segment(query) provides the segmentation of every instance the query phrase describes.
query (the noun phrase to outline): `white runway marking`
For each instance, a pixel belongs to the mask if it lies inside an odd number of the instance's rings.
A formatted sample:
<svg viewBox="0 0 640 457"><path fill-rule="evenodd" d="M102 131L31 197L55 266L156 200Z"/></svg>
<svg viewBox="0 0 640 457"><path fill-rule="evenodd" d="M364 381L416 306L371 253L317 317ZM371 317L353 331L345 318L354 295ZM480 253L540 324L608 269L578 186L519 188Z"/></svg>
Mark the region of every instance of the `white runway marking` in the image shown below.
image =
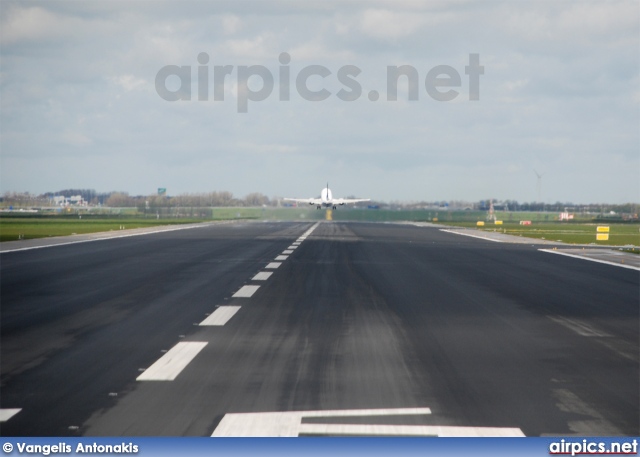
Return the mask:
<svg viewBox="0 0 640 457"><path fill-rule="evenodd" d="M285 250L281 253L284 254L289 255L293 253L293 250L288 249L286 250Z"/></svg>
<svg viewBox="0 0 640 457"><path fill-rule="evenodd" d="M173 381L191 361L207 344L206 342L180 342L166 353L157 361L137 378L137 381Z"/></svg>
<svg viewBox="0 0 640 457"><path fill-rule="evenodd" d="M301 424L299 433L303 435L319 435L338 436L342 435L355 436L422 436L445 437L523 437L525 436L519 428L472 427L442 426L412 426L378 425L338 424Z"/></svg>
<svg viewBox="0 0 640 457"><path fill-rule="evenodd" d="M301 237L301 238L305 238L311 234L320 224L320 222L316 222L313 226L308 229Z"/></svg>
<svg viewBox="0 0 640 457"><path fill-rule="evenodd" d="M502 241L481 236L477 235L473 235L468 233L463 233L451 230L444 229L440 229L440 231L446 232L458 235L466 236L481 239L488 241L496 242L501 243Z"/></svg>
<svg viewBox="0 0 640 457"><path fill-rule="evenodd" d="M430 408L406 408L402 409L342 410L277 412L226 414L211 436L244 437L273 437L282 436L295 437L299 436L303 418L316 417L350 417L400 415L426 415L431 413Z"/></svg>
<svg viewBox="0 0 640 457"><path fill-rule="evenodd" d="M274 273L272 272L259 272L251 279L254 280L266 280Z"/></svg>
<svg viewBox="0 0 640 457"><path fill-rule="evenodd" d="M288 257L288 255L278 255L274 260L278 261L282 261L287 259Z"/></svg>
<svg viewBox="0 0 640 457"><path fill-rule="evenodd" d="M287 248L289 250L294 250L299 246L297 245L292 245Z"/></svg>
<svg viewBox="0 0 640 457"><path fill-rule="evenodd" d="M275 269L279 267L282 264L279 262L272 262L268 264L267 264L265 268L271 269Z"/></svg>
<svg viewBox="0 0 640 457"><path fill-rule="evenodd" d="M198 325L203 326L224 326L237 312L241 307L239 306L220 306L209 316L203 321Z"/></svg>
<svg viewBox="0 0 640 457"><path fill-rule="evenodd" d="M615 266L640 271L640 268L635 266L622 264L588 257L572 254L564 252L560 252L555 250L545 249L539 249L539 251L544 252L555 254L562 255L579 259Z"/></svg>
<svg viewBox="0 0 640 457"><path fill-rule="evenodd" d="M298 412L305 417L356 417L379 416L417 415L427 415L431 414L430 408L392 408L390 409L368 409L346 410L331 410L309 411L304 411Z"/></svg>
<svg viewBox="0 0 640 457"><path fill-rule="evenodd" d="M325 424L321 423L303 424L303 419L310 418L323 418L355 417L429 415L432 411L428 408L401 408L395 409L305 411L253 413L226 414L213 433L212 437L296 437L300 435L328 435L337 436L341 435L372 436L414 436L473 437L477 436L490 437L504 436L519 437L525 436L519 428L473 427L441 426L419 426L367 424Z"/></svg>
<svg viewBox="0 0 640 457"><path fill-rule="evenodd" d="M261 286L255 285L245 285L235 293L232 297L235 298L248 298L252 296L258 289Z"/></svg>
<svg viewBox="0 0 640 457"><path fill-rule="evenodd" d="M11 409L0 409L0 422L5 422L9 420L12 417L21 411L21 408L15 408Z"/></svg>

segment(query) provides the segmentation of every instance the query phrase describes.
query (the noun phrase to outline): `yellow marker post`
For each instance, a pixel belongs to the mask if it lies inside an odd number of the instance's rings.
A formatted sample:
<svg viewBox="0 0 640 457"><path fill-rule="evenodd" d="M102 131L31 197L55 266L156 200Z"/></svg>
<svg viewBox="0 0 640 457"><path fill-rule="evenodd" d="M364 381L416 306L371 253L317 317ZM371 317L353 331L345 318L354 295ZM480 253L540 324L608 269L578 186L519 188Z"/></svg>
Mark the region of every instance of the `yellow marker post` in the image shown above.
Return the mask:
<svg viewBox="0 0 640 457"><path fill-rule="evenodd" d="M327 221L331 221L332 219L332 211L333 210L330 209L326 210L326 219Z"/></svg>
<svg viewBox="0 0 640 457"><path fill-rule="evenodd" d="M495 223L495 225L503 225L503 221L499 220L496 220Z"/></svg>
<svg viewBox="0 0 640 457"><path fill-rule="evenodd" d="M478 221L477 224L477 226L484 226L485 224L485 222L483 221Z"/></svg>
<svg viewBox="0 0 640 457"><path fill-rule="evenodd" d="M597 226L597 230L596 239L598 241L605 241L609 240L609 235L610 227L608 226Z"/></svg>

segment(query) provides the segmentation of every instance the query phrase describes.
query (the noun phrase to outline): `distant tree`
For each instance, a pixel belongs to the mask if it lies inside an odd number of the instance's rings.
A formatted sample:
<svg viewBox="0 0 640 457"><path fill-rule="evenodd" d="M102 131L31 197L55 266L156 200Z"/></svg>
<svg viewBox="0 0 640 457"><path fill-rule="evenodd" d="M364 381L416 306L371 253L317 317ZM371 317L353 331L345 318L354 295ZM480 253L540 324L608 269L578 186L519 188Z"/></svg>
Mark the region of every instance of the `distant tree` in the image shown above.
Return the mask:
<svg viewBox="0 0 640 457"><path fill-rule="evenodd" d="M218 193L218 197L219 197L221 203L220 206L233 206L233 204L234 198L232 193L227 191L223 191Z"/></svg>
<svg viewBox="0 0 640 457"><path fill-rule="evenodd" d="M505 204L509 209L511 211L518 211L521 209L521 205L515 200L505 200Z"/></svg>
<svg viewBox="0 0 640 457"><path fill-rule="evenodd" d="M113 207L129 207L136 206L136 202L135 198L131 197L125 192L113 192L106 201L106 206Z"/></svg>
<svg viewBox="0 0 640 457"><path fill-rule="evenodd" d="M261 193L250 193L245 197L244 201L246 206L256 206L269 205L269 198Z"/></svg>

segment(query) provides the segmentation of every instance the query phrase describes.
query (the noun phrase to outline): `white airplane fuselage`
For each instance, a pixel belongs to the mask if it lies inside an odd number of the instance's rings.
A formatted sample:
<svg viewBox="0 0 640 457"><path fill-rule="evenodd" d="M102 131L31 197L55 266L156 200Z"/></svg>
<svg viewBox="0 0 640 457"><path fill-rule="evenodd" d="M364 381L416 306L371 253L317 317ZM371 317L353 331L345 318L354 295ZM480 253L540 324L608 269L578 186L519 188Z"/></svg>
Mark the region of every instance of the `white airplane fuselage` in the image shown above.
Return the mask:
<svg viewBox="0 0 640 457"><path fill-rule="evenodd" d="M333 199L331 190L327 187L322 189L320 197L322 206L328 207L333 206ZM312 204L314 203L309 203Z"/></svg>

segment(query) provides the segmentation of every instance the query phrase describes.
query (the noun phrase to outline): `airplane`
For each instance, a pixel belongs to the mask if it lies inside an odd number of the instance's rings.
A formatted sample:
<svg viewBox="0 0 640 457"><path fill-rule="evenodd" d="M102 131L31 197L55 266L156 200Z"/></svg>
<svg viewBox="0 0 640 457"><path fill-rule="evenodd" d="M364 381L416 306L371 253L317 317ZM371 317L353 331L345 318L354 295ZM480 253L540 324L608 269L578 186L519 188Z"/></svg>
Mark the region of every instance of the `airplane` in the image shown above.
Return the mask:
<svg viewBox="0 0 640 457"><path fill-rule="evenodd" d="M319 198L308 198L304 199L300 198L284 198L284 200L304 203L308 203L310 205L316 205L317 210L323 207L337 209L337 206L342 205L359 202L370 201L370 199L356 199L334 198L330 189L327 182L327 187L322 189L321 194Z"/></svg>

